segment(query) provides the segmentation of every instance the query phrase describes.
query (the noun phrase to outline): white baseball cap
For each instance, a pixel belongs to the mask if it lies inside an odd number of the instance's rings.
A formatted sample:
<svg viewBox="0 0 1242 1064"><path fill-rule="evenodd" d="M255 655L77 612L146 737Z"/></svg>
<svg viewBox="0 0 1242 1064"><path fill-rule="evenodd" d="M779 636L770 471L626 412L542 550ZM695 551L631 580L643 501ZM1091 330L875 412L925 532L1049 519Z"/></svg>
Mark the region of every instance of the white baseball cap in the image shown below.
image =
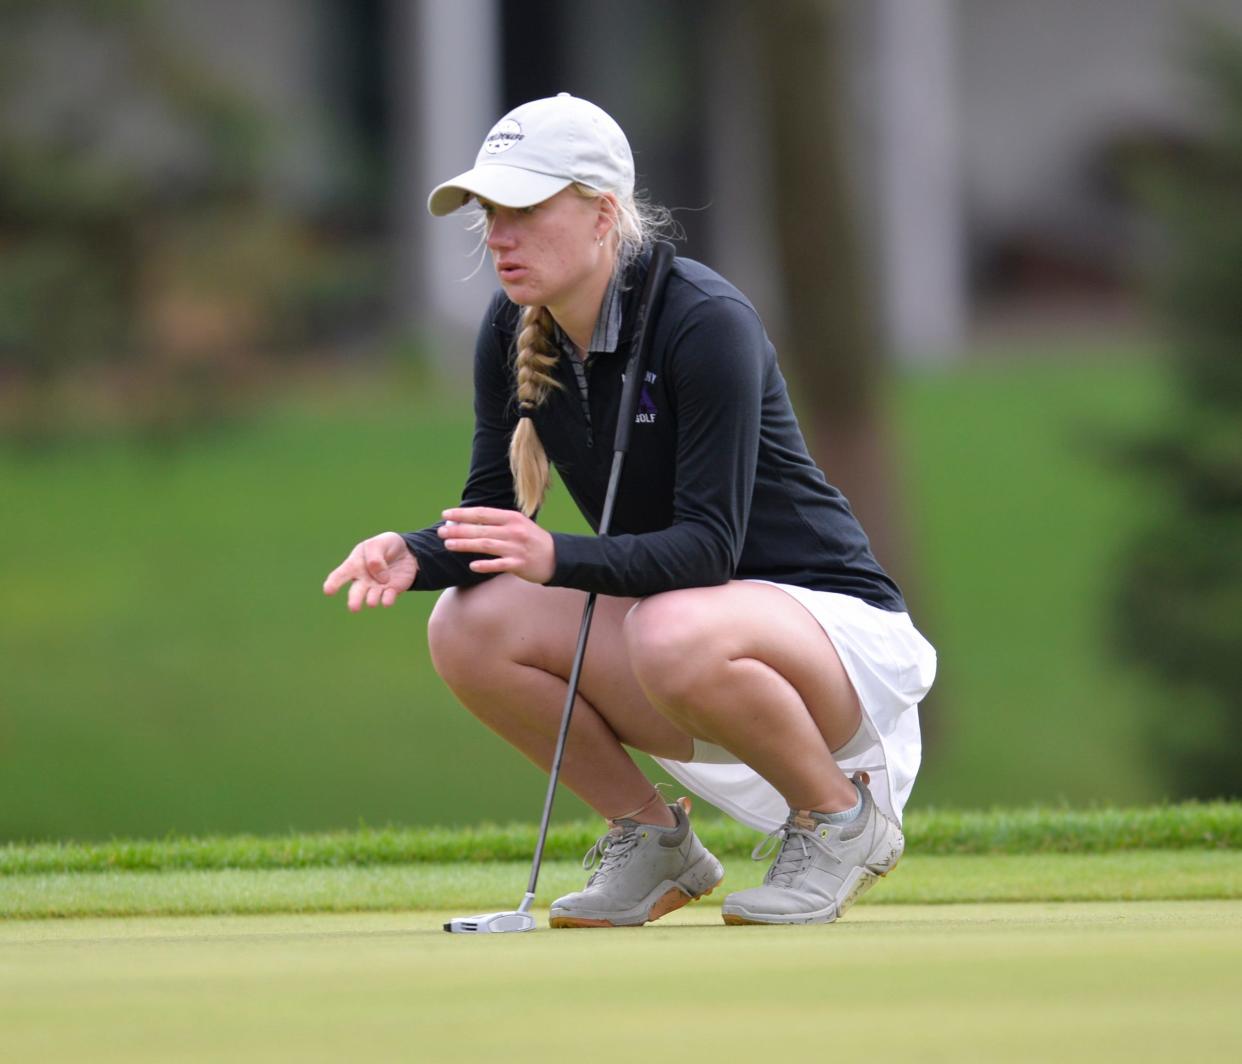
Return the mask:
<svg viewBox="0 0 1242 1064"><path fill-rule="evenodd" d="M478 154L473 168L436 187L427 199L431 215L444 216L460 208L474 195L503 206L518 208L540 203L574 182L627 197L634 191L634 167L631 149L621 127L598 106L567 93L526 103L507 113L489 132Z"/></svg>

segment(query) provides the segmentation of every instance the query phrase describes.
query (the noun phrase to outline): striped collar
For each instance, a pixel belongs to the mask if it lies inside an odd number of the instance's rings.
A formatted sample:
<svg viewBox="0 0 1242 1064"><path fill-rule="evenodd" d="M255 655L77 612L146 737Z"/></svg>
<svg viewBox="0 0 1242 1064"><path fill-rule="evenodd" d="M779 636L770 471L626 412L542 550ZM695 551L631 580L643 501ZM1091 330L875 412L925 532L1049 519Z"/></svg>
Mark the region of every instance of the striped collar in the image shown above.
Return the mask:
<svg viewBox="0 0 1242 1064"><path fill-rule="evenodd" d="M621 271L614 271L602 300L599 314L587 350L587 358L596 353L611 353L616 351L620 342L623 294ZM554 321L554 334L561 351L572 356L576 353L574 344L559 326Z"/></svg>

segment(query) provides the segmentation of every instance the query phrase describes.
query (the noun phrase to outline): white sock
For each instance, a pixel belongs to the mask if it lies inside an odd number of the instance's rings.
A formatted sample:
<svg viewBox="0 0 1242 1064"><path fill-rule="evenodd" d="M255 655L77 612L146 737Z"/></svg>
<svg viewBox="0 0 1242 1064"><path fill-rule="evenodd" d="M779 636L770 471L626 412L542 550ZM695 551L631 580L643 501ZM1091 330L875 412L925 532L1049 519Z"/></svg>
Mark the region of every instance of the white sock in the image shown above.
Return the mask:
<svg viewBox="0 0 1242 1064"><path fill-rule="evenodd" d="M850 823L861 815L864 805L862 791L855 782L855 787L858 792L858 799L856 805L846 810L828 813L814 812L814 817L822 822L839 825Z"/></svg>

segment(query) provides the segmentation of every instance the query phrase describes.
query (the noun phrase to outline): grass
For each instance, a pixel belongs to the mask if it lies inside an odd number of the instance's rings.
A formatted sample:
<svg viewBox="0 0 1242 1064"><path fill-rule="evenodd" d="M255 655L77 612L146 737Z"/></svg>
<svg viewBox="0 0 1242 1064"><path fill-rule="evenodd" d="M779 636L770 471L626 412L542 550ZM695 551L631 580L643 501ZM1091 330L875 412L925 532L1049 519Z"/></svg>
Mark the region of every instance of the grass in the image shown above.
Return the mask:
<svg viewBox="0 0 1242 1064"><path fill-rule="evenodd" d="M693 1055L724 1063L780 1056L935 1061L1143 1062L1190 1058L1205 1064L1237 1060L1237 1001L1242 994L1242 907L1233 901L1040 905L862 905L839 924L816 928L726 928L711 909L695 906L643 931L555 933L464 938L439 932L447 912L11 923L0 926L0 1049L7 1059L122 1061L277 1060L560 1061L587 1055L594 1061L662 1061Z"/></svg>
<svg viewBox="0 0 1242 1064"><path fill-rule="evenodd" d="M44 873L0 878L0 920L79 917L439 910L456 907L458 914L514 908L526 888L529 860L486 864L464 863L154 872ZM969 902L1035 902L1242 899L1242 852L1141 851L1123 853L948 857L909 855L861 904L957 904ZM546 907L547 900L581 888L585 875L578 861L546 861L540 876L539 897ZM726 892L758 885L767 866L740 858L727 859L727 877L722 889L698 903L708 908L718 907Z"/></svg>
<svg viewBox="0 0 1242 1064"><path fill-rule="evenodd" d="M65 842L0 846L0 877L53 873L235 869L271 869L435 863L484 863L525 860L533 852L537 833L533 824L465 829L429 828L362 829L348 832L271 836L219 836L83 843ZM1242 803L1215 802L1140 808L994 810L990 812L913 811L903 824L909 852L923 855L1097 853L1137 850L1242 849ZM695 828L708 846L721 856L748 856L760 835L733 821L700 819ZM564 823L550 829L545 853L551 859L576 857L591 845L599 831L599 821Z"/></svg>
<svg viewBox="0 0 1242 1064"><path fill-rule="evenodd" d="M1114 449L1139 427L1153 424L1167 405L1163 379L1154 366L1119 351L1111 360L1068 351L1064 360L1050 360L1042 353L1000 358L912 378L894 396L903 466L901 479L917 578L911 597L915 620L940 652L937 682L923 712L927 750L915 800L936 805L1014 804L1062 799L1078 804L1102 795L1121 802L1144 802L1162 797L1161 766L1145 745L1144 728L1151 715L1168 711L1146 677L1117 663L1111 640L1114 581L1119 556L1155 503L1143 481L1119 470Z"/></svg>
<svg viewBox="0 0 1242 1064"><path fill-rule="evenodd" d="M432 671L423 634L434 596L407 596L395 611L354 617L319 591L324 576L362 534L383 528L413 527L434 517L443 501L458 498L469 448L469 413L464 403L437 398L407 405L390 399L340 414L302 401L269 411L249 423L159 448L122 440L31 454L0 449L6 518L0 524L0 641L6 666L0 672L0 839L300 830L368 823L497 820L516 794L532 797L510 815L537 816L541 776L497 738L467 717ZM583 815L586 809L569 795L559 806L565 815ZM460 771L462 752L468 752L470 773Z"/></svg>
<svg viewBox="0 0 1242 1064"><path fill-rule="evenodd" d="M58 843L0 847L0 918L438 909L452 905L480 911L511 907L525 885L536 834L531 825L461 831L442 829L394 829L311 835L188 838L94 844ZM1149 809L1050 810L914 813L907 818L908 851L901 865L871 897L881 903L927 902L1242 899L1242 803L1187 804ZM552 829L541 875L541 900L579 888L584 874L577 859L595 837L599 824L569 823ZM759 834L730 821L700 820L698 829L706 844L728 863L728 891L757 884L764 866L747 859Z"/></svg>
<svg viewBox="0 0 1242 1064"><path fill-rule="evenodd" d="M336 394L321 402L297 397L220 431L154 446L119 439L31 452L0 445L4 516L0 530L0 840L306 832L357 825L503 822L537 816L541 775L457 706L430 669L423 634L432 596L407 596L393 612L355 617L318 593L323 575L358 537L375 529L421 525L460 491L469 439L469 412L459 396L427 395L375 381L365 396ZM917 619L940 650L941 674L924 714L927 749L914 807L1158 802L1166 787L1140 735L1155 696L1109 659L1106 600L1112 562L1141 509L1140 492L1110 469L1097 439L1148 422L1161 403L1161 376L1148 362L1015 360L899 379L893 398L903 501L918 578L910 593ZM581 527L562 490L547 509L552 527ZM557 803L562 822L584 817L586 808L566 794Z"/></svg>

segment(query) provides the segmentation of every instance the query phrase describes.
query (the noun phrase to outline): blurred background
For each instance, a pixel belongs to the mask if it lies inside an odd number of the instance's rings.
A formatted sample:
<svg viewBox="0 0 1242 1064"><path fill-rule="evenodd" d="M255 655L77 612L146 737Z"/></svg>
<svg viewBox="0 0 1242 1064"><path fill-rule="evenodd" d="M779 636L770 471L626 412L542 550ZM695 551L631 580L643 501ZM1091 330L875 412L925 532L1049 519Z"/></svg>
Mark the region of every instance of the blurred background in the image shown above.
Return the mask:
<svg viewBox="0 0 1242 1064"><path fill-rule="evenodd" d="M1242 793L1242 2L1238 0L774 0L628 0L0 0L0 840L535 820L542 777L459 709L431 671L423 635L432 595L406 595L395 610L352 616L319 583L359 537L424 526L458 498L468 460L470 339L494 282L462 220L426 216L429 188L469 166L493 121L522 101L567 90L603 105L629 133L642 185L685 227L681 253L707 262L748 292L778 346L805 432L829 478L846 491L940 656L940 677L923 710L926 760L911 807L1130 803ZM584 527L560 491L543 519L552 528ZM585 813L564 794L559 817Z"/></svg>

